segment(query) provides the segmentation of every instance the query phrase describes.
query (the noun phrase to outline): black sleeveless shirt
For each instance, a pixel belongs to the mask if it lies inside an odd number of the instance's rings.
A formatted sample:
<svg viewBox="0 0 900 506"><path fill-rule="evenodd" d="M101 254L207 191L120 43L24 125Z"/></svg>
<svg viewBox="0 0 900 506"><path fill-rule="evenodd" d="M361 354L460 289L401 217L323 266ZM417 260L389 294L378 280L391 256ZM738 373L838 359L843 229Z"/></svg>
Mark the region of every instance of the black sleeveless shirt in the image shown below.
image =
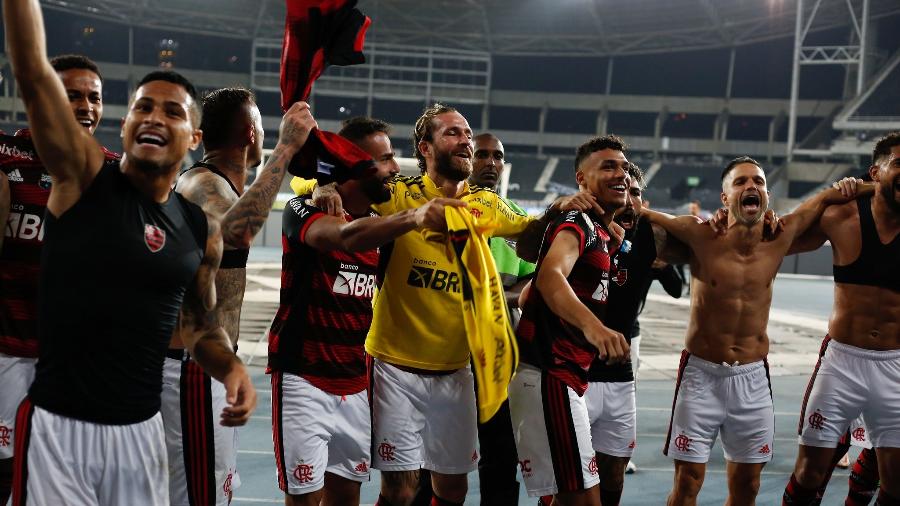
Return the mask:
<svg viewBox="0 0 900 506"><path fill-rule="evenodd" d="M249 256L249 249L244 248L238 249L226 249L223 251L219 269L224 270L231 269L246 268L247 261ZM197 161L189 168L180 173L179 178L191 170L198 168L204 168L225 180L236 195L240 197L240 193L228 177L215 166L202 161Z"/></svg>
<svg viewBox="0 0 900 506"><path fill-rule="evenodd" d="M48 212L42 258L39 311L39 358L36 368L36 376L29 393L35 405L60 415L100 424L131 424L147 420L159 411L163 362L185 293L196 274L204 254L208 227L203 210L172 191L167 203L155 203L138 192L121 171L117 160L104 166L77 203L58 218Z"/></svg>
<svg viewBox="0 0 900 506"><path fill-rule="evenodd" d="M900 233L889 243L884 245L878 235L871 209L871 199L876 197L864 197L856 200L860 222L861 236L861 250L858 258L853 262L845 266L833 265L833 271L834 281L840 283L856 284L890 289L900 292Z"/></svg>

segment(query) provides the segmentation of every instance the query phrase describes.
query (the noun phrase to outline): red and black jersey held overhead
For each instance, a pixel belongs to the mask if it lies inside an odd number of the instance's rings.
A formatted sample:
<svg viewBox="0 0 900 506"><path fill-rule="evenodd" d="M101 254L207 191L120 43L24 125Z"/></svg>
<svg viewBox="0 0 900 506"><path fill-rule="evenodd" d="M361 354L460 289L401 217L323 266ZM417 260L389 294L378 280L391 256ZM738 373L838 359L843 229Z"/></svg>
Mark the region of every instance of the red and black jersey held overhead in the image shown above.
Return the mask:
<svg viewBox="0 0 900 506"><path fill-rule="evenodd" d="M523 313L517 329L517 334L521 355L521 361L547 371L582 395L587 387L587 371L598 350L587 341L581 330L553 313L545 301L539 289L534 284L523 307ZM610 255L608 248L609 235L602 225L588 215L578 211L571 211L562 214L552 221L545 232L535 276L538 277L545 257L552 243L561 231L571 231L579 237L579 257L566 279L578 298L598 319L603 320L607 302L609 285Z"/></svg>
<svg viewBox="0 0 900 506"><path fill-rule="evenodd" d="M269 334L269 369L299 375L321 390L337 395L355 394L366 389L366 371L363 345L372 319L372 298L375 288L378 253L375 249L363 252L319 251L306 244L306 233L312 223L325 216L324 212L310 203L305 196L291 199L285 207L283 218L283 259L280 304Z"/></svg>

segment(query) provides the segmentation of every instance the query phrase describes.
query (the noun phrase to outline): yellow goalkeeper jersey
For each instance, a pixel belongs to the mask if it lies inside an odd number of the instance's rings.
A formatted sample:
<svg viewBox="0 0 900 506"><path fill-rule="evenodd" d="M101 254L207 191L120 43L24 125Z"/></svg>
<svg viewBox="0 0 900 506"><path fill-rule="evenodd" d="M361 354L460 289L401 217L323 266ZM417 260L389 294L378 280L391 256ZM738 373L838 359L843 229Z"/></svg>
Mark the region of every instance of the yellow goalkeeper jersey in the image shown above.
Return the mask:
<svg viewBox="0 0 900 506"><path fill-rule="evenodd" d="M431 231L413 231L403 235L380 249L380 276L382 283L373 301L374 309L373 318L365 346L367 352L378 359L395 364L428 370L452 370L468 366L469 351L463 314L460 310L462 299L462 284L459 274L457 255L451 250L446 237ZM495 191L466 184L458 198L466 202L478 228L486 230L485 234L513 238L521 233L534 218L514 211ZM382 216L420 207L430 200L444 195L427 175L413 177L398 177L392 182L392 200L372 206Z"/></svg>

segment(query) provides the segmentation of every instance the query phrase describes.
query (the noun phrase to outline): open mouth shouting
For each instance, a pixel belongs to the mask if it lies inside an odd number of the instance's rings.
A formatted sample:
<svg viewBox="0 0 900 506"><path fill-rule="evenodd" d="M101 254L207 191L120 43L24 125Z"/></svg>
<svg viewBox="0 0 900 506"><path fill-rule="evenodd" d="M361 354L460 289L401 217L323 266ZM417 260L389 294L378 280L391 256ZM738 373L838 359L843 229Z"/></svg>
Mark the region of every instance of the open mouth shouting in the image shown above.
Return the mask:
<svg viewBox="0 0 900 506"><path fill-rule="evenodd" d="M635 223L635 212L631 209L627 209L616 215L615 221L626 230L630 230L634 227Z"/></svg>
<svg viewBox="0 0 900 506"><path fill-rule="evenodd" d="M755 193L747 193L742 197L741 202L741 209L745 212L749 214L754 214L759 212L761 207L761 200L759 195Z"/></svg>

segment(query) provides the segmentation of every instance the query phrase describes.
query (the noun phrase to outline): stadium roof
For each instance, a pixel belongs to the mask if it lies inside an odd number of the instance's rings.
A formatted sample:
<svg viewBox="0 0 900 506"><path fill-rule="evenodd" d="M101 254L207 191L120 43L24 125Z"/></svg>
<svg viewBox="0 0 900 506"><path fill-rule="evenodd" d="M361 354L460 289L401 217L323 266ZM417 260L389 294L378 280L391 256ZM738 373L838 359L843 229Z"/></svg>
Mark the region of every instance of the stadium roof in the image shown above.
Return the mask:
<svg viewBox="0 0 900 506"><path fill-rule="evenodd" d="M736 46L794 35L797 0L361 0L358 7L374 20L368 39L376 42L473 50L508 55L621 55ZM244 38L280 38L284 26L285 0L40 0L45 7L140 26ZM810 11L819 4L813 31L850 24L849 3L861 14L862 0L805 0L805 10ZM874 18L900 13L900 3L896 0L869 0L869 14Z"/></svg>

